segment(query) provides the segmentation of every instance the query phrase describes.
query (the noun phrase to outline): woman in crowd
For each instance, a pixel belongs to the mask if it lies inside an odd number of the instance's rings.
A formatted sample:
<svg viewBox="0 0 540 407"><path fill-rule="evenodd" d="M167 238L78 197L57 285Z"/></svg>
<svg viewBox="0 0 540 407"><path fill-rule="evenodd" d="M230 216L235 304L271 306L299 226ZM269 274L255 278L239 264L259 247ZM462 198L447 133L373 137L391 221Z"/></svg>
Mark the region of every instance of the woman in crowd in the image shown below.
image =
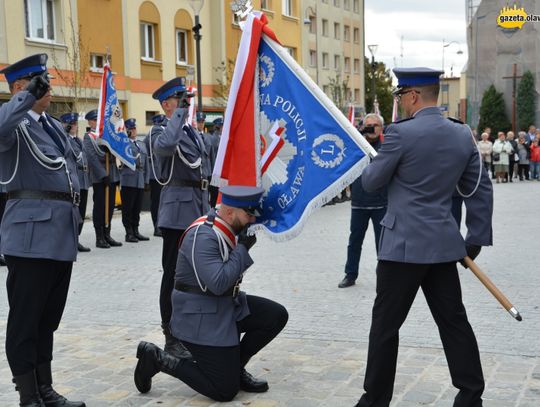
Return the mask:
<svg viewBox="0 0 540 407"><path fill-rule="evenodd" d="M517 153L519 159L518 166L518 176L521 182L524 179L529 180L529 165L530 149L525 139L526 135L525 131L520 131L518 134L517 149L516 153Z"/></svg>
<svg viewBox="0 0 540 407"><path fill-rule="evenodd" d="M509 155L514 153L511 144L505 140L505 132L498 132L498 139L494 142L493 147L493 154L494 170L497 184L498 182L499 184L502 177L503 182L506 182L506 177L508 172L509 166Z"/></svg>
<svg viewBox="0 0 540 407"><path fill-rule="evenodd" d="M489 170L491 163L491 157L493 149L493 145L491 141L489 141L489 134L485 132L481 134L481 141L478 142L478 148L481 154L483 164L485 169L489 174Z"/></svg>

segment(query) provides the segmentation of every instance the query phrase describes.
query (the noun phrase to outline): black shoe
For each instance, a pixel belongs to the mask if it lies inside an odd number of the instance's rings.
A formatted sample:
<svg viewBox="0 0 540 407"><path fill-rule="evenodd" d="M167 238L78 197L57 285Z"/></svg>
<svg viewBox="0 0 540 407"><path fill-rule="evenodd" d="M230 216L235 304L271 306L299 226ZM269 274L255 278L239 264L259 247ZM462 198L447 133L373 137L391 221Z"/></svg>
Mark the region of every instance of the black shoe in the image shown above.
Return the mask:
<svg viewBox="0 0 540 407"><path fill-rule="evenodd" d="M97 227L95 228L96 238L96 247L99 248L107 249L111 247L105 238L105 233L103 228Z"/></svg>
<svg viewBox="0 0 540 407"><path fill-rule="evenodd" d="M89 248L84 246L80 243L78 243L78 252L89 252L92 250Z"/></svg>
<svg viewBox="0 0 540 407"><path fill-rule="evenodd" d="M143 235L140 234L139 231L138 227L135 227L133 228L134 232L134 236L140 241L146 241L150 240L149 237L147 237Z"/></svg>
<svg viewBox="0 0 540 407"><path fill-rule="evenodd" d="M7 265L3 256L1 254L0 256L0 266L7 266Z"/></svg>
<svg viewBox="0 0 540 407"><path fill-rule="evenodd" d="M55 391L52 386L52 375L50 362L37 366L36 371L36 377L40 396L43 401L45 407L86 407L85 403L81 401L70 401Z"/></svg>
<svg viewBox="0 0 540 407"><path fill-rule="evenodd" d="M36 375L34 370L33 370L23 375L15 376L13 379L13 383L15 383L15 389L19 392L20 402L20 407L45 407L39 393L37 386Z"/></svg>
<svg viewBox="0 0 540 407"><path fill-rule="evenodd" d="M268 391L269 387L267 381L261 380L255 378L249 373L244 369L243 369L240 375L240 389L246 392L255 393L262 393Z"/></svg>
<svg viewBox="0 0 540 407"><path fill-rule="evenodd" d="M111 236L110 233L110 226L107 228L105 228L104 237L108 244L112 247L118 247L122 246L122 243L120 242L115 241Z"/></svg>
<svg viewBox="0 0 540 407"><path fill-rule="evenodd" d="M339 288L346 288L355 285L355 280L347 276L345 276L341 282L338 285Z"/></svg>
<svg viewBox="0 0 540 407"><path fill-rule="evenodd" d="M165 342L164 351L170 354L175 357L183 359L187 359L192 358L192 356L188 349L182 344L182 342L173 336L167 323L162 323L161 325L165 338Z"/></svg>
<svg viewBox="0 0 540 407"><path fill-rule="evenodd" d="M155 226L153 235L157 237L162 237L162 233L161 231L157 226L156 228Z"/></svg>
<svg viewBox="0 0 540 407"><path fill-rule="evenodd" d="M183 360L175 357L163 351L154 344L146 342L140 342L138 346L136 355L138 360L134 374L134 380L136 388L142 393L146 393L151 390L152 382L152 377L160 371L175 377L176 371L179 364L183 363Z"/></svg>

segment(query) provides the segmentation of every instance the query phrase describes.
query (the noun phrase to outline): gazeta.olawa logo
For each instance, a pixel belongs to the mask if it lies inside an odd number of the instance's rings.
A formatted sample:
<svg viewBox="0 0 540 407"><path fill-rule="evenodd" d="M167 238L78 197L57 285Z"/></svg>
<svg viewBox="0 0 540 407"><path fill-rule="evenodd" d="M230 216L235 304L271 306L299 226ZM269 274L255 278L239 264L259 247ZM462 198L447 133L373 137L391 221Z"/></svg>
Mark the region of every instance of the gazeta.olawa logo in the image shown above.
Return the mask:
<svg viewBox="0 0 540 407"><path fill-rule="evenodd" d="M526 22L540 22L540 15L528 15L523 6L519 9L515 3L513 7L503 7L500 12L499 16L497 18L497 24L501 27L505 29L521 29Z"/></svg>

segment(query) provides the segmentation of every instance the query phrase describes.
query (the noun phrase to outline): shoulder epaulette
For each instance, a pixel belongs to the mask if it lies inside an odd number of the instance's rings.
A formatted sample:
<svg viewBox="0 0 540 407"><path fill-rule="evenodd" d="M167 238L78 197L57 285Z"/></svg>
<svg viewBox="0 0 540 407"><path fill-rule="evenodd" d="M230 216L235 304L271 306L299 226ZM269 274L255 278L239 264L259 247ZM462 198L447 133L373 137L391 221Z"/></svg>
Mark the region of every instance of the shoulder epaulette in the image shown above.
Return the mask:
<svg viewBox="0 0 540 407"><path fill-rule="evenodd" d="M453 122L461 124L466 124L464 123L458 119L453 117L447 117L447 119Z"/></svg>

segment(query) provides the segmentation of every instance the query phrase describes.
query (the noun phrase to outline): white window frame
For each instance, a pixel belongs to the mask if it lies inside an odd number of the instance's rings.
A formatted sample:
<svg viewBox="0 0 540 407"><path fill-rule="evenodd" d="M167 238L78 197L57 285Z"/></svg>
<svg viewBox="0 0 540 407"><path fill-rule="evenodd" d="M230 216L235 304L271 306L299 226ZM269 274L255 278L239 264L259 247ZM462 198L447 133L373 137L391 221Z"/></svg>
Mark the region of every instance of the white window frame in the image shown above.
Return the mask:
<svg viewBox="0 0 540 407"><path fill-rule="evenodd" d="M184 29L176 29L176 64L179 65L187 65L188 63L188 31ZM185 51L184 59L181 58L180 53L180 46L179 48L180 42L180 33L184 33L184 53Z"/></svg>
<svg viewBox="0 0 540 407"><path fill-rule="evenodd" d="M293 4L292 0L282 0L282 14L286 16L293 16Z"/></svg>
<svg viewBox="0 0 540 407"><path fill-rule="evenodd" d="M350 63L350 57L344 57L344 72L349 73L350 73L351 68Z"/></svg>
<svg viewBox="0 0 540 407"><path fill-rule="evenodd" d="M33 36L32 17L32 8L30 5L30 0L25 0L26 20L26 30L27 38L38 41L44 42L55 43L56 41L56 0L40 0L41 6L43 30L44 30L42 37L37 36ZM49 17L47 7L49 3L52 5L52 14L51 18L52 28L52 38L48 38L49 36Z"/></svg>
<svg viewBox="0 0 540 407"><path fill-rule="evenodd" d="M102 73L103 71L103 67L106 62L106 56L102 54L98 54L92 53L90 55L90 65L89 70L92 72ZM103 63L101 66L98 66L97 59L101 56Z"/></svg>
<svg viewBox="0 0 540 407"><path fill-rule="evenodd" d="M334 39L340 39L341 37L341 25L339 23L335 22L334 23Z"/></svg>
<svg viewBox="0 0 540 407"><path fill-rule="evenodd" d="M322 19L322 36L324 37L328 37L329 33L328 32L328 20L326 19Z"/></svg>
<svg viewBox="0 0 540 407"><path fill-rule="evenodd" d="M296 48L284 46L285 50L286 49L290 56L294 58L295 60L296 58Z"/></svg>
<svg viewBox="0 0 540 407"><path fill-rule="evenodd" d="M317 60L318 56L317 54L317 50L310 49L310 55L309 53L310 59L310 67L317 67Z"/></svg>
<svg viewBox="0 0 540 407"><path fill-rule="evenodd" d="M322 55L322 69L329 69L329 54L325 52L323 52Z"/></svg>
<svg viewBox="0 0 540 407"><path fill-rule="evenodd" d="M355 58L353 62L353 73L358 74L360 73L360 59Z"/></svg>
<svg viewBox="0 0 540 407"><path fill-rule="evenodd" d="M353 0L353 11L354 13L358 13L360 12L359 1L360 0Z"/></svg>
<svg viewBox="0 0 540 407"><path fill-rule="evenodd" d="M350 26L348 25L344 25L344 33L343 37L344 41L349 42L350 42Z"/></svg>
<svg viewBox="0 0 540 407"><path fill-rule="evenodd" d="M144 49L141 49L141 59L147 61L156 61L156 35L155 37L156 26L155 24L146 22L140 22L140 27L144 26ZM152 36L152 55L148 55L150 50L149 47L150 42L148 32L149 27L151 28Z"/></svg>
<svg viewBox="0 0 540 407"><path fill-rule="evenodd" d="M264 10L271 10L271 0L261 0L261 9Z"/></svg>
<svg viewBox="0 0 540 407"><path fill-rule="evenodd" d="M355 27L353 29L353 42L355 43L359 43L360 41L360 32L359 28Z"/></svg>
<svg viewBox="0 0 540 407"><path fill-rule="evenodd" d="M336 71L340 71L341 69L341 56L337 54L335 54L334 57L334 68Z"/></svg>

